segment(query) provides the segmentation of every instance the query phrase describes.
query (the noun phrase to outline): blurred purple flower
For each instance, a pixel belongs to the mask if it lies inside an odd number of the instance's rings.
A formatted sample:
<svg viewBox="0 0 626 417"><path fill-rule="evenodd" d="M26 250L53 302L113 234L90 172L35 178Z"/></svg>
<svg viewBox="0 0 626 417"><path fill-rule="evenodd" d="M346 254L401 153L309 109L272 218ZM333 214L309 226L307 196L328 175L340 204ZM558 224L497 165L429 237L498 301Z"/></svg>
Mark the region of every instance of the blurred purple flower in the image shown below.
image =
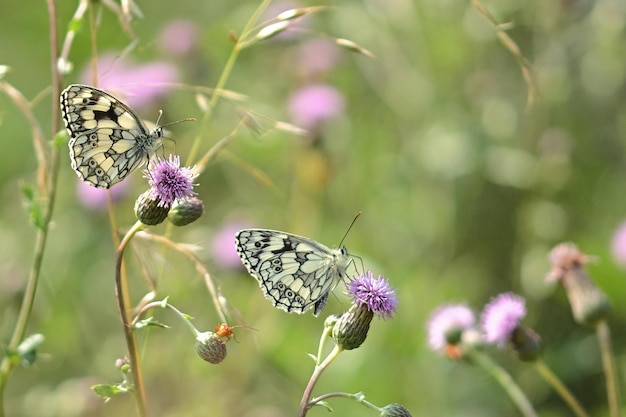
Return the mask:
<svg viewBox="0 0 626 417"><path fill-rule="evenodd" d="M192 168L184 167L180 167L180 157L170 155L168 160L158 157L157 162L151 167L144 171L144 177L147 178L152 190L152 195L160 200L157 206L162 207L169 207L177 199L182 199L191 197L197 194L193 191L194 181L198 174L194 173Z"/></svg>
<svg viewBox="0 0 626 417"><path fill-rule="evenodd" d="M288 110L292 120L296 125L309 131L314 132L318 130L323 123L337 116L343 112L345 105L342 95L334 88L330 86L321 84L313 84L305 86L294 92L289 101Z"/></svg>
<svg viewBox="0 0 626 417"><path fill-rule="evenodd" d="M195 23L189 20L182 19L178 19L172 21L162 29L159 35L159 39L158 44L164 52L177 56L183 56L189 54L193 49L199 34L199 28Z"/></svg>
<svg viewBox="0 0 626 417"><path fill-rule="evenodd" d="M486 343L494 343L502 348L506 346L514 332L519 325L519 323L526 315L525 301L522 297L509 292L494 297L485 307L481 315L481 326L485 336Z"/></svg>
<svg viewBox="0 0 626 417"><path fill-rule="evenodd" d="M621 268L626 269L626 221L618 227L613 236L611 246L612 253L614 260Z"/></svg>
<svg viewBox="0 0 626 417"><path fill-rule="evenodd" d="M218 266L224 269L235 270L243 269L243 264L236 249L235 240L235 236L238 231L249 227L249 224L242 222L234 222L223 225L217 230L212 239L211 248L213 259Z"/></svg>
<svg viewBox="0 0 626 417"><path fill-rule="evenodd" d="M149 105L153 105L155 101L164 96L170 91L171 87L164 84L178 82L179 76L176 67L164 62L155 62L138 65L126 58L121 58L111 53L100 56L97 64L98 70L98 87L109 92L133 108L137 109ZM91 68L87 67L80 77L81 82L89 85L93 84L93 78Z"/></svg>
<svg viewBox="0 0 626 417"><path fill-rule="evenodd" d="M88 209L96 211L102 211L106 210L107 204L107 195L109 190L98 188L96 188L81 180L77 180L76 193L81 204ZM122 182L110 189L112 200L116 202L128 194L128 182Z"/></svg>
<svg viewBox="0 0 626 417"><path fill-rule="evenodd" d="M429 346L435 351L443 353L451 342L450 339L459 339L463 331L473 328L475 324L475 319L474 312L464 304L446 304L437 308L431 315L428 320L427 329Z"/></svg>
<svg viewBox="0 0 626 417"><path fill-rule="evenodd" d="M340 50L336 43L328 39L322 38L318 38L307 42L300 46L298 53L297 60L299 72L303 78L308 79L316 78L318 74L327 72L336 65L340 57Z"/></svg>
<svg viewBox="0 0 626 417"><path fill-rule="evenodd" d="M389 282L381 275L377 278L374 277L371 271L367 271L366 274L360 276L356 279L350 282L347 286L348 294L352 296L355 304L366 305L369 310L383 318L391 318L392 313L396 311L398 302L396 294L389 284Z"/></svg>

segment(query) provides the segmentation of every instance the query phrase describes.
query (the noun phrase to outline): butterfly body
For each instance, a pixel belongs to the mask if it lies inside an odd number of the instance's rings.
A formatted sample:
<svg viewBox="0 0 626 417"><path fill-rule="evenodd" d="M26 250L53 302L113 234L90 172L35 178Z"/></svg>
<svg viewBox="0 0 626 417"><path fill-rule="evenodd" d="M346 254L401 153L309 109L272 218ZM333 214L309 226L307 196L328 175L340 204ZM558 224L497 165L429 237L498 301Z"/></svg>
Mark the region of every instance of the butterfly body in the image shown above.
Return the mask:
<svg viewBox="0 0 626 417"><path fill-rule="evenodd" d="M347 277L346 269L351 261L345 248L331 249L311 239L284 232L264 229L243 229L236 234L236 242L237 250L248 272L257 279L264 294L276 307L288 312L303 313L313 306L316 317L324 308L330 291L341 281Z"/></svg>
<svg viewBox="0 0 626 417"><path fill-rule="evenodd" d="M163 133L161 126L151 132L131 108L104 91L87 85L71 84L63 91L60 98L62 114L66 128L70 136L69 147L72 168L82 180L98 188L108 188L121 181L132 172L147 162L160 146Z"/></svg>

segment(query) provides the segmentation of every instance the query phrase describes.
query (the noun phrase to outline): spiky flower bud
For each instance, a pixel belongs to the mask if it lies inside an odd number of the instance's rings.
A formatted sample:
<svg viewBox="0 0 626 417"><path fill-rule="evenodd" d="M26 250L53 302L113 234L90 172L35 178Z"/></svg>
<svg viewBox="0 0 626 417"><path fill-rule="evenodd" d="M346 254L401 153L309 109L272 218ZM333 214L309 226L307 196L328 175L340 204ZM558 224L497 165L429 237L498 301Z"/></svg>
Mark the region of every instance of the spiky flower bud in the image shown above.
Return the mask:
<svg viewBox="0 0 626 417"><path fill-rule="evenodd" d="M514 331L510 338L510 342L519 359L525 362L532 362L539 359L543 350L543 345L541 336L529 328L519 325Z"/></svg>
<svg viewBox="0 0 626 417"><path fill-rule="evenodd" d="M159 206L160 202L159 198L154 196L151 190L148 190L140 195L136 200L134 209L137 219L146 225L157 225L163 222L167 217L169 211L169 207L165 207Z"/></svg>
<svg viewBox="0 0 626 417"><path fill-rule="evenodd" d="M334 324L331 335L337 345L345 350L349 350L357 348L365 341L374 313L368 308L366 304L353 304L348 311L341 316Z"/></svg>
<svg viewBox="0 0 626 417"><path fill-rule="evenodd" d="M203 332L198 335L196 341L196 346L195 346L197 354L204 360L213 364L217 364L224 360L227 353L225 344L221 337L217 334L212 332Z"/></svg>
<svg viewBox="0 0 626 417"><path fill-rule="evenodd" d="M193 222L202 216L204 209L203 201L195 197L175 200L168 214L169 221L176 226L184 226Z"/></svg>
<svg viewBox="0 0 626 417"><path fill-rule="evenodd" d="M381 417L412 417L409 411L401 405L396 403L392 403L387 405L381 409L380 414Z"/></svg>

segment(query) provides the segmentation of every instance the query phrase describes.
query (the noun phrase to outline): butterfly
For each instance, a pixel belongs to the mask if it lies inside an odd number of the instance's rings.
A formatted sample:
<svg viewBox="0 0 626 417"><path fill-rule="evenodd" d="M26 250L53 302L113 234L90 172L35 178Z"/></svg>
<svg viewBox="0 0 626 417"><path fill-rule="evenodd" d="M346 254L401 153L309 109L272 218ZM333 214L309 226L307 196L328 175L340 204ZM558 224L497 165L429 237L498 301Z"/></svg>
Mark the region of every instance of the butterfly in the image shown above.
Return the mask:
<svg viewBox="0 0 626 417"><path fill-rule="evenodd" d="M131 108L106 92L91 86L76 84L71 84L61 93L60 100L62 116L70 137L69 148L72 168L82 180L95 187L107 189L121 181L136 169L143 165L162 145L163 128L158 126L152 133Z"/></svg>
<svg viewBox="0 0 626 417"><path fill-rule="evenodd" d="M311 239L280 231L261 229L244 229L236 233L236 245L238 253L250 275L257 279L265 297L271 301L274 306L288 312L301 314L314 306L314 315L318 316L325 307L330 291L340 282L347 278L346 270L351 261L345 248L331 249Z"/></svg>

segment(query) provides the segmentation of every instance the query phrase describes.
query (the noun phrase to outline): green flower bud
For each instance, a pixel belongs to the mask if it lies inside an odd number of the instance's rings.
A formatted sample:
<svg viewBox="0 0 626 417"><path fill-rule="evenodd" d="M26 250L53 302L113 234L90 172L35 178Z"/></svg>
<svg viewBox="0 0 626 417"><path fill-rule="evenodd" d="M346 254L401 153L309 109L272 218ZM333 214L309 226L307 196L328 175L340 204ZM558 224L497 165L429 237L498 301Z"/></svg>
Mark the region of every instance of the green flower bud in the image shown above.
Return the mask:
<svg viewBox="0 0 626 417"><path fill-rule="evenodd" d="M409 411L400 404L392 403L382 408L380 414L381 417L412 417Z"/></svg>
<svg viewBox="0 0 626 417"><path fill-rule="evenodd" d="M203 202L199 199L195 197L175 200L168 214L168 218L173 225L177 226L183 226L193 222L202 216L204 209Z"/></svg>
<svg viewBox="0 0 626 417"><path fill-rule="evenodd" d="M137 219L146 225L157 225L163 222L167 217L169 211L169 207L159 207L160 198L154 197L152 191L148 190L140 195L136 201L134 209Z"/></svg>
<svg viewBox="0 0 626 417"><path fill-rule="evenodd" d="M334 324L331 335L337 345L345 350L349 350L357 348L365 341L374 313L370 311L366 304L353 304L348 311L341 316Z"/></svg>
<svg viewBox="0 0 626 417"><path fill-rule="evenodd" d="M541 355L543 348L541 336L529 328L519 325L513 332L511 336L510 341L514 351L517 353L519 360L527 362L532 362L538 359Z"/></svg>

